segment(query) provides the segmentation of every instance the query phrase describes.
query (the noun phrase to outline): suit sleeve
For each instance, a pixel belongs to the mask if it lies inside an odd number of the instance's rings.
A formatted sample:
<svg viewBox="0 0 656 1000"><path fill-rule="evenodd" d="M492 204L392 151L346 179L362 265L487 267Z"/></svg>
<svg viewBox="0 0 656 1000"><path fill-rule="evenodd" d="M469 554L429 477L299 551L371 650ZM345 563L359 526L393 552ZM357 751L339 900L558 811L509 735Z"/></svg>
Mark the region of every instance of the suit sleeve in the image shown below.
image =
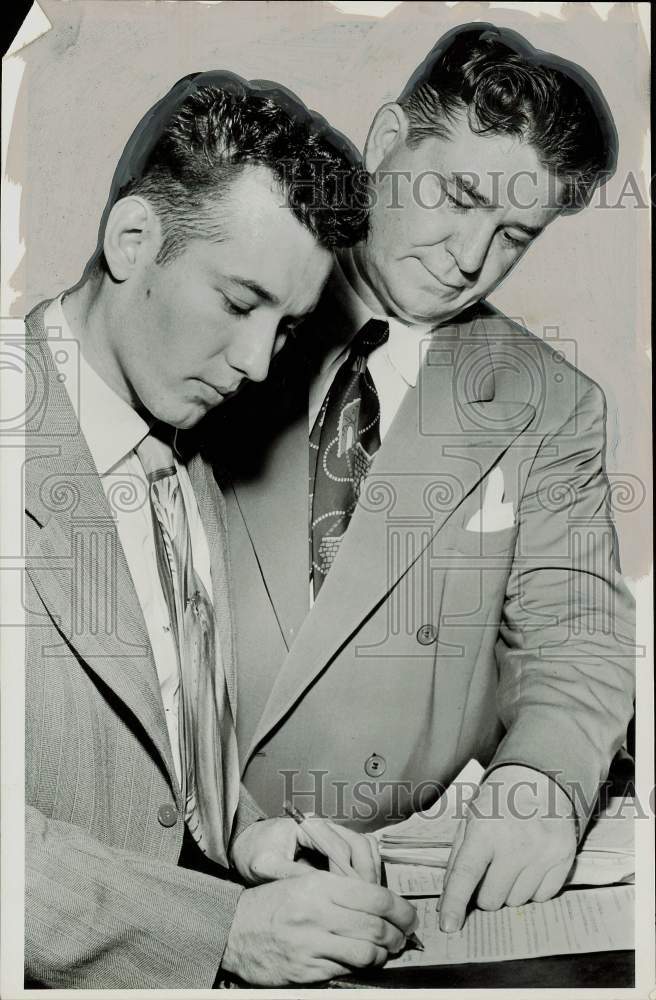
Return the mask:
<svg viewBox="0 0 656 1000"><path fill-rule="evenodd" d="M25 960L27 976L50 987L71 988L210 988L215 980L242 887L235 883L179 867L166 861L105 846L75 825L46 818L40 811L28 806L26 813L25 904Z"/></svg>
<svg viewBox="0 0 656 1000"><path fill-rule="evenodd" d="M571 796L581 837L612 759L624 739L633 708L635 640L633 599L619 573L616 536L610 513L610 489L604 469L605 431L605 406L603 394L595 384L588 385L577 406L559 430L544 439L529 474L518 512L518 537L496 650L499 675L498 711L507 731L487 771L507 763L521 764L549 774Z"/></svg>

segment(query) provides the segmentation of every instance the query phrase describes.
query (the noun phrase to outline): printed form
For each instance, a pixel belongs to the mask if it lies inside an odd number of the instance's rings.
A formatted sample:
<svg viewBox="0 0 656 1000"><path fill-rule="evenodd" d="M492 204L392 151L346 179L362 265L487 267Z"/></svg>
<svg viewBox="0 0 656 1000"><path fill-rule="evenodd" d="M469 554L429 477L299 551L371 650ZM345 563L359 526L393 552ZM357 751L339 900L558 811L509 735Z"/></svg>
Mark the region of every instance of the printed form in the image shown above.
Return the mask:
<svg viewBox="0 0 656 1000"><path fill-rule="evenodd" d="M554 899L541 903L530 903L520 907L505 907L497 911L472 910L461 931L449 934L440 931L435 898L418 899L415 903L419 916L417 934L426 947L424 952L410 949L387 963L384 968L512 960L552 955L630 949L634 947L634 886L628 885L579 890L567 890Z"/></svg>

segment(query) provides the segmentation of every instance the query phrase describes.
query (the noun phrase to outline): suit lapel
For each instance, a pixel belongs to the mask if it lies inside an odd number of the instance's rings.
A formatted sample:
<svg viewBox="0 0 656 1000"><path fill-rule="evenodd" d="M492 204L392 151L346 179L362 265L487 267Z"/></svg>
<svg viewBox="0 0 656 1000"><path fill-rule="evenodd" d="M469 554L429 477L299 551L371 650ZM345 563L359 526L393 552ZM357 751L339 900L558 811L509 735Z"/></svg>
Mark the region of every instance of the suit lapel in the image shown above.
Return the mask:
<svg viewBox="0 0 656 1000"><path fill-rule="evenodd" d="M307 413L305 409L285 431L273 440L266 464L257 478L248 483L234 484L235 497L243 518L286 645L291 646L309 609L308 477L309 455Z"/></svg>
<svg viewBox="0 0 656 1000"><path fill-rule="evenodd" d="M251 745L248 757L328 665L330 660L419 557L462 502L536 414L532 406L520 402L494 399L493 361L485 333L473 320L440 331L431 343L415 390L409 391L379 451L338 554L311 613L305 619L296 640L275 681ZM417 523L418 518L423 526L419 539L393 553L388 534L391 525ZM284 467L278 467L278 479L285 479Z"/></svg>
<svg viewBox="0 0 656 1000"><path fill-rule="evenodd" d="M78 656L127 707L138 720L166 764L173 787L177 787L157 673L143 615L116 528L116 523L66 390L57 380L57 373L45 340L41 311L28 317L28 329L34 338L29 364L38 366L37 382L47 385L47 403L42 422L44 437L29 433L25 469L25 495L30 537L26 569L41 599L65 639ZM57 657L57 647L49 653Z"/></svg>
<svg viewBox="0 0 656 1000"><path fill-rule="evenodd" d="M210 471L200 454L196 453L188 464L188 471L197 501L201 520L207 537L210 559L214 608L218 630L224 674L234 719L237 715L236 676L235 678L232 616L229 593L229 564L227 544L224 503Z"/></svg>

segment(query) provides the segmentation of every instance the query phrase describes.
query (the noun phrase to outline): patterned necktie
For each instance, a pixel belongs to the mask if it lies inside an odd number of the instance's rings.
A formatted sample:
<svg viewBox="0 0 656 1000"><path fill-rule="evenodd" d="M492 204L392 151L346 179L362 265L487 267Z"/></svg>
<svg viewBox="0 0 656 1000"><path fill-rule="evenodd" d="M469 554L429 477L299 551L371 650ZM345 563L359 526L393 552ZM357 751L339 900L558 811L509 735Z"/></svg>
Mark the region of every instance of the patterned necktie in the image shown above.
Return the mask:
<svg viewBox="0 0 656 1000"><path fill-rule="evenodd" d="M374 456L380 445L380 406L373 379L367 368L367 359L370 353L388 340L390 327L383 320L370 319L356 335L352 342L348 357L336 374L310 435L309 501L310 505L310 549L311 569L315 599L333 562L358 500L362 483L368 472Z"/></svg>
<svg viewBox="0 0 656 1000"><path fill-rule="evenodd" d="M170 446L155 435L167 430L157 426L135 449L148 479L158 569L177 649L180 681L178 714L182 788L185 805L185 820L192 836L202 851L215 861L227 867L227 849L239 795L239 771L235 730L223 671L217 657L216 630L213 604L193 565L190 531L181 488Z"/></svg>

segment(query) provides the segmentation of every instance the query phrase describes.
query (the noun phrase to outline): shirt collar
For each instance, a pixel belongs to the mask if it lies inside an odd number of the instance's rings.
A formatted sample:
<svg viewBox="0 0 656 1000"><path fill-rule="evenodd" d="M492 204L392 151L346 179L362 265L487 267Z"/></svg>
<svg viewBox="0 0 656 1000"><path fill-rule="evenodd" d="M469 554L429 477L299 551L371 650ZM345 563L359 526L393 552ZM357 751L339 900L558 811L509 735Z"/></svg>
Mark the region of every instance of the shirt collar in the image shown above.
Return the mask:
<svg viewBox="0 0 656 1000"><path fill-rule="evenodd" d="M64 381L84 436L99 475L104 476L131 452L149 432L151 425L139 415L134 408L114 392L83 357L82 352L78 349L77 399L72 398L73 386ZM49 305L44 316L44 327L59 329L62 341L75 341L74 337L63 310L62 295ZM67 375L57 360L57 351L53 349L53 357L61 375ZM50 346L56 349L56 339Z"/></svg>
<svg viewBox="0 0 656 1000"><path fill-rule="evenodd" d="M407 324L394 317L374 312L355 291L346 276L337 257L334 272L334 288L352 328L349 333L349 339L372 318L383 320L389 324L389 339L385 347L389 361L408 385L414 387L417 382L419 370L423 361L433 327L431 324L417 325Z"/></svg>

